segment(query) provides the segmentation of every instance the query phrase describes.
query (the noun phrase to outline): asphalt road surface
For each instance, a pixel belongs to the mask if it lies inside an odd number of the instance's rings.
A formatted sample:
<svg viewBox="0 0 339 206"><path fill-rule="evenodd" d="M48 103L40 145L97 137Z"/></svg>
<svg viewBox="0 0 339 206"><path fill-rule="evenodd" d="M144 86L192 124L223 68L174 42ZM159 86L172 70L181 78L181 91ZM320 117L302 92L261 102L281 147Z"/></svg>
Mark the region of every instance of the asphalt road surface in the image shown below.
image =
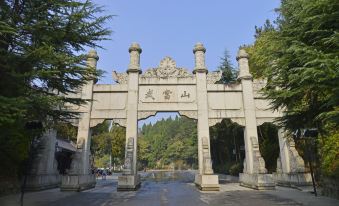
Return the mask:
<svg viewBox="0 0 339 206"><path fill-rule="evenodd" d="M319 205L323 206L330 205L339 205L339 201L324 197L314 197L311 193L288 188L282 188L278 187L276 191L258 191L242 187L237 183L225 183L221 185L221 191L217 192L201 192L194 186L193 182L194 174L191 172L152 172L148 173L143 173L142 183L141 187L138 191L124 192L116 192L117 182L116 177L110 177L106 180L98 180L95 188L81 192L61 192L57 189L48 190L37 192L27 193L25 197L25 206L89 206L93 205L104 206L116 205L123 206L181 206L232 205L270 206L277 205L281 206L308 205ZM11 206L18 205L18 195L13 195L0 198L0 206L10 205Z"/></svg>

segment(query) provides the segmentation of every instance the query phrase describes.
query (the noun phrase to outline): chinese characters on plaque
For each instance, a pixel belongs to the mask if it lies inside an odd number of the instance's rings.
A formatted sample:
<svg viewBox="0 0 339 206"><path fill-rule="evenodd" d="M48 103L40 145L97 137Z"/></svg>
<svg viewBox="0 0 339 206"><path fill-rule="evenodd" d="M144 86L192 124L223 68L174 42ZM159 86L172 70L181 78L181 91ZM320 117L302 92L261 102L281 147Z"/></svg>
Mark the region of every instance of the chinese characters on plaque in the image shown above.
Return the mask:
<svg viewBox="0 0 339 206"><path fill-rule="evenodd" d="M163 92L164 96L165 101L166 100L170 100L171 94L174 93L170 90L167 89Z"/></svg>
<svg viewBox="0 0 339 206"><path fill-rule="evenodd" d="M151 98L152 100L156 100L155 99L153 96L153 90L149 89L145 95L146 100L147 98Z"/></svg>
<svg viewBox="0 0 339 206"><path fill-rule="evenodd" d="M191 90L194 88L180 87L167 86L159 89L160 88L144 87L144 88L140 90L140 94L141 102L188 102L186 103L195 101L195 91Z"/></svg>
<svg viewBox="0 0 339 206"><path fill-rule="evenodd" d="M183 94L181 94L181 98L186 98L184 97L190 98L190 93L189 93L186 91L185 90Z"/></svg>

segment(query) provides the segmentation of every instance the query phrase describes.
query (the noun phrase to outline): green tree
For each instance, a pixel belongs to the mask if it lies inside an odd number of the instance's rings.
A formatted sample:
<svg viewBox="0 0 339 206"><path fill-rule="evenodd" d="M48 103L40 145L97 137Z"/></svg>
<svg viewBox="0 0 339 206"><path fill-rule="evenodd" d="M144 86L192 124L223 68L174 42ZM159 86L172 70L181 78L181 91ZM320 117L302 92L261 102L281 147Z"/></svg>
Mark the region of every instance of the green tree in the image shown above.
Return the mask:
<svg viewBox="0 0 339 206"><path fill-rule="evenodd" d="M276 29L269 28L268 30L259 34L254 45L252 65L262 66L262 74L269 81L264 91L267 97L271 99L273 109L286 108L286 112L281 121L285 126L292 129L310 127L316 127L322 130L326 124L330 122L338 124L339 120L339 76L338 45L339 47L338 34L339 27L338 18L338 11L339 5L333 0L283 0L279 10L279 17L276 22Z"/></svg>
<svg viewBox="0 0 339 206"><path fill-rule="evenodd" d="M222 122L217 124L210 128L211 146L211 154L213 162L213 168L216 172L223 173L228 173L231 166L238 163L242 163L244 156L240 149L244 144L243 130L242 127L228 119L223 119ZM235 153L234 155L233 150Z"/></svg>
<svg viewBox="0 0 339 206"><path fill-rule="evenodd" d="M333 0L282 0L280 8L277 9L279 16L276 20L274 26L266 24L264 27L256 30L256 39L254 44L246 48L250 55L250 65L252 73L257 77L261 77L267 79L267 85L263 91L267 98L272 100L272 109L278 109L283 108L285 111L283 117L279 119L281 124L292 130L303 128L318 128L320 141L319 148L323 174L327 175L338 174L338 165L337 161L331 161L337 157L337 144L333 144L337 139L339 116L339 43L339 22L338 18L339 14L339 4Z"/></svg>
<svg viewBox="0 0 339 206"><path fill-rule="evenodd" d="M111 121L105 121L105 122L96 126L93 130L93 134L91 145L91 152L94 156L95 165L98 167L101 167L103 161L105 162L108 156L112 156L112 163L118 164L122 164L124 159L125 149L125 140L126 142L125 133L125 128L115 125L111 125ZM106 164L105 168L108 165Z"/></svg>
<svg viewBox="0 0 339 206"><path fill-rule="evenodd" d="M100 16L101 8L94 5L92 1L58 0L39 1L35 0L26 1L18 0L5 0L0 2L0 131L0 143L0 155L2 164L6 169L1 168L0 173L8 172L12 175L17 173L21 163L27 156L30 143L33 137L37 137L42 131L35 133L24 126L33 121L44 122L45 127L49 126L45 119L59 120L74 115L56 108L67 102L77 104L84 103L79 99L71 99L59 94L71 93L77 90L87 81L96 79L100 73L92 68L87 68L85 64L86 55L84 54L85 48L98 46L98 42L105 39L110 34L109 30L103 27L104 22L111 16Z"/></svg>
<svg viewBox="0 0 339 206"><path fill-rule="evenodd" d="M237 77L237 71L232 64L230 60L230 56L228 50L225 50L224 53L223 57L219 58L221 59L220 66L217 68L222 72L222 76L219 82L220 83L226 84L231 83L236 81Z"/></svg>
<svg viewBox="0 0 339 206"><path fill-rule="evenodd" d="M279 39L277 31L269 20L266 21L263 27L255 27L255 35L254 35L256 39L254 45L242 46L248 53L250 57L249 61L249 65L250 71L254 78L265 78L266 70L273 64L274 60L272 57L272 53L276 52L280 50L280 45L278 39ZM274 44L271 42L275 42Z"/></svg>
<svg viewBox="0 0 339 206"><path fill-rule="evenodd" d="M125 152L126 132L126 129L122 127L114 125L113 126L110 133L112 134L111 151L113 163L118 164L123 164L124 160Z"/></svg>
<svg viewBox="0 0 339 206"><path fill-rule="evenodd" d="M324 138L320 139L321 148L320 152L322 159L321 169L323 174L327 176L339 178L339 132L337 131L336 131Z"/></svg>
<svg viewBox="0 0 339 206"><path fill-rule="evenodd" d="M141 129L138 145L139 151L138 158L141 162L142 167L153 168L160 168L167 167L173 163L175 164L184 163L178 167L183 168L180 166L189 167L196 167L197 163L197 136L196 127L197 129L196 121L183 117L176 117L174 120L170 118L161 120L153 125L143 125Z"/></svg>
<svg viewBox="0 0 339 206"><path fill-rule="evenodd" d="M259 126L258 127L258 139L260 146L260 152L265 161L266 169L267 169L269 173L275 172L276 171L277 163L277 158L279 157L279 153L280 149L279 148L278 135L278 131L276 126L271 123L264 123L263 125Z"/></svg>
<svg viewBox="0 0 339 206"><path fill-rule="evenodd" d="M54 125L56 126L54 126L57 132L57 138L62 139L70 140L74 142L76 142L77 138L77 131L78 133L77 127L74 126L69 123L61 122L59 122Z"/></svg>

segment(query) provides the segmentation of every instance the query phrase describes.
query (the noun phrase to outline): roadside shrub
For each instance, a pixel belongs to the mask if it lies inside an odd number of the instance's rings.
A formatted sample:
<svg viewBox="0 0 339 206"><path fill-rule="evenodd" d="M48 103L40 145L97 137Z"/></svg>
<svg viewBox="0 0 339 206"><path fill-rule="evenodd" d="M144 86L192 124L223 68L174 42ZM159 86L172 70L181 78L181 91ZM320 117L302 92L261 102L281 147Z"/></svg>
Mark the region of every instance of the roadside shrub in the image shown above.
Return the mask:
<svg viewBox="0 0 339 206"><path fill-rule="evenodd" d="M232 164L228 162L229 163L219 164L213 165L213 169L215 173L226 174L230 173L229 172L230 167Z"/></svg>
<svg viewBox="0 0 339 206"><path fill-rule="evenodd" d="M243 164L241 163L236 163L232 165L229 170L229 174L233 176L239 176L239 172L240 174L243 170Z"/></svg>
<svg viewBox="0 0 339 206"><path fill-rule="evenodd" d="M330 177L339 178L339 132L335 130L332 134L327 137L323 138L321 142L322 143L320 152L321 154L321 168L323 175Z"/></svg>

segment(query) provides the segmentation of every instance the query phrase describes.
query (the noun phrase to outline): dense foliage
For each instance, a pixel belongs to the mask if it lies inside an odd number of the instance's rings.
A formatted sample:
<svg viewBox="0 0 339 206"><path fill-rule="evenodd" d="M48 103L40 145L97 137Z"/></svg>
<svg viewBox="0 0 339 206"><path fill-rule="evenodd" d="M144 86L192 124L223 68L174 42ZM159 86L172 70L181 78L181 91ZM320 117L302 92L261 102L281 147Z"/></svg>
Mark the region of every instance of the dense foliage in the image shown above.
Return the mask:
<svg viewBox="0 0 339 206"><path fill-rule="evenodd" d="M222 76L218 83L221 83L226 84L235 82L237 78L238 73L237 69L233 66L230 59L230 56L227 49L226 51L225 49L223 57L220 58L221 60L218 70L222 72Z"/></svg>
<svg viewBox="0 0 339 206"><path fill-rule="evenodd" d="M318 143L322 166L324 174L328 175L337 173L338 169L338 165L336 161L331 161L338 157L338 143L339 101L339 3L334 0L282 0L280 8L277 9L279 16L272 25L269 21L262 27L256 28L256 40L254 44L247 48L250 55L250 67L252 72L257 77L267 78L268 83L264 90L264 94L272 100L272 109L285 108L285 115L280 119L280 123L291 130L307 128L317 128L320 133Z"/></svg>
<svg viewBox="0 0 339 206"><path fill-rule="evenodd" d="M140 132L140 136L138 140L138 145L139 149L138 154L139 161L141 168L175 168L179 169L190 168L197 168L197 124L195 120L192 120L185 117L176 117L174 120L170 118L161 120L152 125L151 124L143 125Z"/></svg>
<svg viewBox="0 0 339 206"><path fill-rule="evenodd" d="M281 120L283 124L289 128L293 129L309 127L315 127L321 130L329 122L339 123L339 62L338 58L339 50L339 38L338 34L339 26L339 4L332 0L283 0L280 8L278 9L279 17L276 21L275 29L271 24L266 24L262 30L258 32L256 41L251 51L252 57L250 61L253 68L259 76L267 78L268 84L264 90L267 97L273 100L272 105L273 109L286 108L286 113Z"/></svg>
<svg viewBox="0 0 339 206"><path fill-rule="evenodd" d="M114 165L118 166L123 164L124 160L125 150L125 140L126 142L125 133L126 133L125 128L118 126L113 124L111 128L109 127L111 126L109 120L101 124L94 128L91 145L91 152L94 158L94 167L104 168L109 167L110 163L110 157L111 155L112 166Z"/></svg>
<svg viewBox="0 0 339 206"><path fill-rule="evenodd" d="M321 149L320 153L322 157L322 162L321 169L323 174L327 176L339 178L339 132L336 132L320 140Z"/></svg>
<svg viewBox="0 0 339 206"><path fill-rule="evenodd" d="M223 119L221 123L219 123L212 127L210 127L211 147L211 152L213 163L213 168L215 172L236 175L243 171L243 161L245 157L244 144L244 138L243 127L235 123L228 119ZM268 123L266 123L256 128L258 129L258 139L260 146L260 150L261 154L264 159L269 173L275 172L277 159L279 155L279 146L277 133L277 129L275 125Z"/></svg>
<svg viewBox="0 0 339 206"><path fill-rule="evenodd" d="M20 167L20 163L27 157L29 145L33 137L37 137L48 124L47 120L56 120L68 117L72 114L56 109L67 102L78 104L84 103L79 99L69 99L61 94L74 92L87 81L97 78L100 73L92 68L86 68L85 61L85 48L98 46L97 42L106 38L111 32L102 26L110 16L100 16L101 8L94 5L92 1L60 0L49 0L45 1L33 0L28 1L18 0L5 0L0 2L0 131L0 155L1 167L0 174L17 174ZM33 122L43 122L44 127L36 128L27 127Z"/></svg>
<svg viewBox="0 0 339 206"><path fill-rule="evenodd" d="M279 146L278 131L276 126L271 123L265 123L262 125L257 127L258 133L258 140L260 145L259 149L261 154L265 161L265 165L268 172L269 173L277 172L276 171L277 165L277 159L279 156L280 150Z"/></svg>
<svg viewBox="0 0 339 206"><path fill-rule="evenodd" d="M215 172L222 173L230 173L230 168L235 165L238 165L238 170L233 172L234 175L238 175L238 173L242 171L242 162L245 157L244 150L244 143L243 128L237 124L232 122L228 119L224 119L221 123L219 123L212 127L210 127L211 151L211 154L213 162L213 168Z"/></svg>

